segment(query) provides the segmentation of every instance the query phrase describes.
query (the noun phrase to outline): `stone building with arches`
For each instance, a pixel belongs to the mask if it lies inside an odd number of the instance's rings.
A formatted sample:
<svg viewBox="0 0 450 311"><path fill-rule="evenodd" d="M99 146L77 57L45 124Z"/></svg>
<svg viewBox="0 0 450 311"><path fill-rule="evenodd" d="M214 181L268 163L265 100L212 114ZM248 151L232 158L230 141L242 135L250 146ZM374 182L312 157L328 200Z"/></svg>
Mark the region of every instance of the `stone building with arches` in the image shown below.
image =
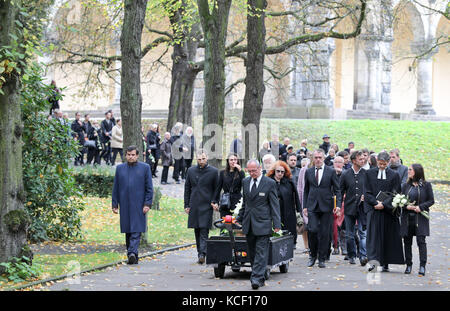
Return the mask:
<svg viewBox="0 0 450 311"><path fill-rule="evenodd" d="M275 64L283 71L289 69L290 73L279 80L272 80L266 87L263 115L277 117L342 119L351 118L425 118L435 116L450 117L450 101L447 90L450 84L450 44L436 44L448 40L450 35L450 21L443 14L450 2L446 0L368 0L369 11L361 33L357 38L344 40L336 39L325 39L315 43L296 46L294 53L266 57L268 63ZM73 65L53 66L48 73L48 77L57 81L58 85L67 87L61 106L63 110L102 111L112 107L118 110L118 99L120 95L120 81L103 76L106 87L90 92L91 96L79 97L80 88L85 87L83 77ZM167 113L170 91L170 51L158 60L167 64L151 74L144 74L142 87L144 116L163 116ZM239 115L244 95L245 86L241 84L226 96L227 112ZM246 74L242 61L230 61L226 68L227 86ZM201 72L197 77L193 103L194 113L201 113L203 94L203 78ZM67 1L68 5L56 11L55 20L63 14L74 23L78 22L73 10L80 10L76 1ZM295 0L270 0L269 6L291 9L296 7ZM143 67L152 66L152 60L160 56L164 48L160 46L143 59ZM242 27L242 20L231 17L230 27ZM109 51L113 54L117 52L118 40L112 41ZM288 27L295 31L295 24L287 22ZM341 27L352 27L350 20ZM203 56L201 49L197 54L199 59ZM229 40L234 40L231 34Z"/></svg>

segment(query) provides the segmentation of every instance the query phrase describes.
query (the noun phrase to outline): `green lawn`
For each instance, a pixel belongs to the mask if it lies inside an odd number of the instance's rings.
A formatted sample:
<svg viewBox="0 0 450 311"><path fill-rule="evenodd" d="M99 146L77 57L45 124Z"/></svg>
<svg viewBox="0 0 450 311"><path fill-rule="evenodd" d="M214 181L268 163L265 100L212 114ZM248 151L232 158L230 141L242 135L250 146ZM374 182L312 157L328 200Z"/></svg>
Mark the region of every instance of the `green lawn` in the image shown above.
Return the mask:
<svg viewBox="0 0 450 311"><path fill-rule="evenodd" d="M425 169L426 178L438 180L450 180L450 170L448 166L450 159L450 122L401 121L375 120L345 120L341 121L325 120L303 120L281 119L264 119L260 122L268 129L279 128L280 142L285 136L289 137L295 149L299 149L301 140L308 138L308 149L313 150L321 144L324 133L331 136L330 142L338 144L340 150L345 149L349 141L355 141L355 148L361 148L365 147L376 152L384 149L388 151L394 148L399 148L401 157L405 166L414 163L421 163Z"/></svg>
<svg viewBox="0 0 450 311"><path fill-rule="evenodd" d="M148 213L148 238L150 243L179 245L195 241L193 230L187 228L187 215L184 211L183 204L183 200L171 198L164 196L161 199L160 210L150 210ZM120 233L120 226L119 215L113 214L111 210L111 198L86 197L87 209L82 212L83 222L82 228L85 242L89 243L94 242L94 243L107 244L124 243L124 234Z"/></svg>

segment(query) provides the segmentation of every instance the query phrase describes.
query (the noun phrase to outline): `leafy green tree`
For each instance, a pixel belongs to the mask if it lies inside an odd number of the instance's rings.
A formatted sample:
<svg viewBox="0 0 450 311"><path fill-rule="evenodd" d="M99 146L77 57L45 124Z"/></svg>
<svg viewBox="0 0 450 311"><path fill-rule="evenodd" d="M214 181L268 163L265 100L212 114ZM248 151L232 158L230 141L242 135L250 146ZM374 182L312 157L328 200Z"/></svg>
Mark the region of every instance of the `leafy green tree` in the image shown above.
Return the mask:
<svg viewBox="0 0 450 311"><path fill-rule="evenodd" d="M81 237L81 219L79 213L85 207L79 198L83 195L73 175L73 170L69 166L70 159L76 156L79 146L72 138L69 124L65 124L56 119L48 119L46 113L49 108L48 98L54 95L51 86L44 84L42 76L42 69L35 63L30 65L27 71L27 75L23 80L23 88L21 92L22 106L22 115L24 127L23 134L23 177L27 199L26 208L32 220L28 232L28 237L31 241L76 239Z"/></svg>

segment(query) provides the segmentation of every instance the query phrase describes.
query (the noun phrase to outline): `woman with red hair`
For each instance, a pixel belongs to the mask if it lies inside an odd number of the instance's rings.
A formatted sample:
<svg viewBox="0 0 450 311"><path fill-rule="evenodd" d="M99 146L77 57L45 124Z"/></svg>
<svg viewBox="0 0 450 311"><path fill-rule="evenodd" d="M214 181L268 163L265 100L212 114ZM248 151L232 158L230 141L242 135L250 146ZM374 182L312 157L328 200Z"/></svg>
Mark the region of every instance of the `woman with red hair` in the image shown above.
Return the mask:
<svg viewBox="0 0 450 311"><path fill-rule="evenodd" d="M288 165L283 161L276 161L266 176L275 180L277 185L277 189L280 206L280 212L282 227L283 230L288 230L294 237L294 249L297 241L297 232L296 227L297 221L296 212L300 213L301 209L297 188L291 178L292 174Z"/></svg>

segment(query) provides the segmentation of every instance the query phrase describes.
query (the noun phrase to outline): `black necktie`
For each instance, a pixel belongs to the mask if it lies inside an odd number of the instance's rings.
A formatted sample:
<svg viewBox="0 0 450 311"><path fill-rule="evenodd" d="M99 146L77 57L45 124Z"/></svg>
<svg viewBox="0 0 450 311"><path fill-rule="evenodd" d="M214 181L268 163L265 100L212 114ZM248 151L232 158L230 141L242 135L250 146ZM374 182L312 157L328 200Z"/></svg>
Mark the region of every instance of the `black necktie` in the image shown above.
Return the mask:
<svg viewBox="0 0 450 311"><path fill-rule="evenodd" d="M319 183L319 170L323 168L320 167L318 168L316 168L316 175L315 173L316 182Z"/></svg>
<svg viewBox="0 0 450 311"><path fill-rule="evenodd" d="M257 181L257 179L253 179L253 183L254 182L252 186L251 192L255 191L257 187L257 183L256 185Z"/></svg>

